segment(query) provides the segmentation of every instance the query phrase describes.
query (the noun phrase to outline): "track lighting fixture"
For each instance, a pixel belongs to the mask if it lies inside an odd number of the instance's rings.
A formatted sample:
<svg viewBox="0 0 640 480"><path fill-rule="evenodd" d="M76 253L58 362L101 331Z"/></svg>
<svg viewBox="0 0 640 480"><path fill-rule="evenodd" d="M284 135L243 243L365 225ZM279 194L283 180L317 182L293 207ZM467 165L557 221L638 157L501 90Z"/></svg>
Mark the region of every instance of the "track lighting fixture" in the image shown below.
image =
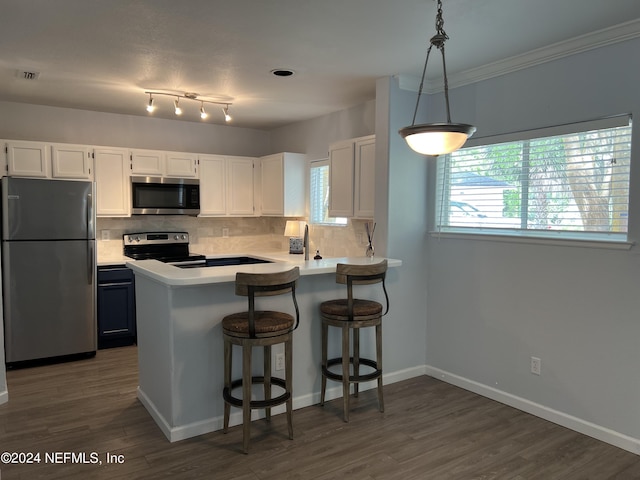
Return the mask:
<svg viewBox="0 0 640 480"><path fill-rule="evenodd" d="M476 131L476 127L466 124L452 123L450 113L447 76L445 59L444 44L449 38L443 28L444 23L442 13L442 0L437 0L436 33L430 40L430 45L427 51L421 82L419 88L412 124L399 130L399 134L405 139L410 148L419 153L434 156L450 153L462 147L468 138ZM425 78L426 69L431 49L435 46L441 53L443 62L444 92L447 118L447 122L414 125Z"/></svg>
<svg viewBox="0 0 640 480"><path fill-rule="evenodd" d="M153 97L151 93L149 95L149 101L147 106L146 109L149 113L151 113L155 110L155 106L153 104Z"/></svg>
<svg viewBox="0 0 640 480"><path fill-rule="evenodd" d="M180 105L180 100L183 99L192 100L200 102L200 109L199 110L201 119L206 120L209 116L205 109L205 103L217 105L222 105L225 122L230 122L232 119L228 112L229 106L233 104L226 102L220 102L199 97L199 95L195 93L186 92L183 94L170 93L161 91L145 91L145 94L149 95L149 100L146 109L151 114L155 109L154 100L154 96L167 96L174 97L174 110L176 115L182 115L183 111L182 107Z"/></svg>

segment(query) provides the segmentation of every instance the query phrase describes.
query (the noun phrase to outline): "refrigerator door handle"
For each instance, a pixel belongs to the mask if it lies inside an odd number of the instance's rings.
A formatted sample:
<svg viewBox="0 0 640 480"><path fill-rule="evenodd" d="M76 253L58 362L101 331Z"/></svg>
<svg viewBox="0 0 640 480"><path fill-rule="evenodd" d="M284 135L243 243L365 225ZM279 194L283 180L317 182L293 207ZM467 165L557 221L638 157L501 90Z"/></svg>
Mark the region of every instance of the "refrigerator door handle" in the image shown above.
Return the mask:
<svg viewBox="0 0 640 480"><path fill-rule="evenodd" d="M88 266L87 276L88 284L91 285L93 284L94 262L94 255L92 242L87 242Z"/></svg>
<svg viewBox="0 0 640 480"><path fill-rule="evenodd" d="M87 194L86 220L87 236L90 239L95 238L94 227L93 199L93 195L91 192Z"/></svg>

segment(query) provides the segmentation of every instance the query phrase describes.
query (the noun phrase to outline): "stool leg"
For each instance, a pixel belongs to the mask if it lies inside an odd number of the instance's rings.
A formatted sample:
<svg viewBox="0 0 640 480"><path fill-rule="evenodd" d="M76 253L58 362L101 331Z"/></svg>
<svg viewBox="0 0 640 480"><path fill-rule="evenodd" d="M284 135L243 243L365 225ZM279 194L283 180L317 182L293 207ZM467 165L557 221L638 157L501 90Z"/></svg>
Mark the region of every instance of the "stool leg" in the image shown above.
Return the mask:
<svg viewBox="0 0 640 480"><path fill-rule="evenodd" d="M383 389L382 366L382 323L376 325L376 359L377 369L380 370L380 375L377 380L378 384L378 390L379 408L380 412L384 412Z"/></svg>
<svg viewBox="0 0 640 480"><path fill-rule="evenodd" d="M264 396L265 400L271 399L271 346L263 346L264 354ZM271 408L267 407L265 410L265 417L267 422L270 422L271 418Z"/></svg>
<svg viewBox="0 0 640 480"><path fill-rule="evenodd" d="M353 353L354 377L356 380L359 375L360 351L360 328L353 328ZM355 380L354 385L354 397L358 397L359 391L359 382Z"/></svg>
<svg viewBox="0 0 640 480"><path fill-rule="evenodd" d="M251 366L252 346L247 342L243 342L243 393L243 449L244 453L248 453L248 449L250 436L251 412L250 404L252 387Z"/></svg>
<svg viewBox="0 0 640 480"><path fill-rule="evenodd" d="M349 369L350 364L349 359L349 327L345 325L342 329L342 368L343 398L344 422L349 422L349 400L350 392Z"/></svg>
<svg viewBox="0 0 640 480"><path fill-rule="evenodd" d="M325 401L325 395L327 380L326 376L324 372L327 367L328 359L327 347L328 339L328 326L323 319L322 326L322 348L321 346L322 354L322 363L321 368L322 372L321 387L321 394L320 405L323 406Z"/></svg>
<svg viewBox="0 0 640 480"><path fill-rule="evenodd" d="M289 393L289 397L286 402L287 418L289 438L293 440L292 408L293 392L292 388L293 370L292 364L293 358L292 340L293 336L290 332L289 338L285 343L285 371L286 379L285 381L286 389Z"/></svg>
<svg viewBox="0 0 640 480"><path fill-rule="evenodd" d="M232 355L232 344L225 339L224 342L224 387L230 390L231 386ZM229 423L230 411L231 405L225 401L224 404L224 417L223 432L227 434Z"/></svg>

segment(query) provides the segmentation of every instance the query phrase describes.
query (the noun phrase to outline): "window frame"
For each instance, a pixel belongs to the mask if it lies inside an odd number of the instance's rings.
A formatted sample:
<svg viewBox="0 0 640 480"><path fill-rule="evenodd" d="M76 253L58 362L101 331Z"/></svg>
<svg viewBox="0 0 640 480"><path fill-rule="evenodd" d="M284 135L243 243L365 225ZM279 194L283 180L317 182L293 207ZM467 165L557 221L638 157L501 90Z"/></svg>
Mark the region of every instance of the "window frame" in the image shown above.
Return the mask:
<svg viewBox="0 0 640 480"><path fill-rule="evenodd" d="M450 181L442 173L443 168L449 174L448 165L449 155L438 158L434 171L435 183L434 208L432 212L432 228L429 234L438 238L461 238L477 240L522 243L565 245L588 247L599 247L619 249L629 249L635 244L630 239L631 228L628 224L625 232L590 232L571 230L538 230L518 228L497 228L475 226L470 227L441 225L447 189L451 187ZM633 135L631 114L625 114L600 119L557 126L485 137L474 138L469 140L464 148L474 148L512 142L519 142L563 135L568 135L595 130L626 126L630 128L630 135ZM632 197L631 170L628 174L629 188L627 203ZM629 159L633 161L632 143L633 138L629 140ZM446 202L451 201L450 196Z"/></svg>
<svg viewBox="0 0 640 480"><path fill-rule="evenodd" d="M326 214L321 215L325 218L332 218L337 221L331 222L320 222L313 220L318 217L314 209L316 203L313 198L314 189L312 176L315 168L320 168L325 167L330 170L330 163L328 158L312 160L309 163L309 171L308 175L309 187L309 224L317 226L338 227L343 227L347 226L349 222L347 217L328 217L328 202L326 206ZM329 176L329 172L327 172L327 183Z"/></svg>

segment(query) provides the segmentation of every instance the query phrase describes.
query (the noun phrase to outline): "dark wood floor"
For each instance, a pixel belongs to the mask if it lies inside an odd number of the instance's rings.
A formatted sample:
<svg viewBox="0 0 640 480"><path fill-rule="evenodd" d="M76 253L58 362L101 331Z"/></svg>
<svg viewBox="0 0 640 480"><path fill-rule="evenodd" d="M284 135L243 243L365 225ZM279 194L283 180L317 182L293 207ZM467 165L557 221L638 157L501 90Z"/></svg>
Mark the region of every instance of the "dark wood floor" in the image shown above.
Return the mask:
<svg viewBox="0 0 640 480"><path fill-rule="evenodd" d="M482 397L426 376L385 386L385 414L379 414L374 390L362 393L359 399L353 401L349 425L341 420L341 400L329 402L324 407L312 406L294 412L295 440L288 440L284 415L276 415L269 426L265 421L254 421L249 456L241 453L241 428L233 428L227 435L217 432L170 444L136 398L137 375L135 346L97 352L95 359L7 372L10 402L0 406L0 452L40 452L42 463L26 465L0 465L1 479L217 479L255 480L260 479L403 479L640 479L640 457ZM45 463L45 452L65 452L84 453L91 462L91 452L97 452L101 464ZM122 464L106 464L106 452L125 456Z"/></svg>

